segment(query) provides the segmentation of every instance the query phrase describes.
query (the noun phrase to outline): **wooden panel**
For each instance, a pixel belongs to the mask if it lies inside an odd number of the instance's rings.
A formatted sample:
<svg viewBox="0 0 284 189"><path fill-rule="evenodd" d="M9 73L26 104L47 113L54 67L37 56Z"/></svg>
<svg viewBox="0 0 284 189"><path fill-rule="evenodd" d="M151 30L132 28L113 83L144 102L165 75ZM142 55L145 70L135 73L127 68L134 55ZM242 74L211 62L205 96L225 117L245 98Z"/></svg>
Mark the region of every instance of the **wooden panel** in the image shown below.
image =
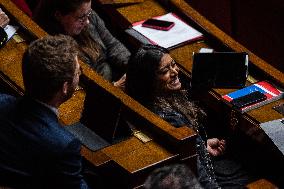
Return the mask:
<svg viewBox="0 0 284 189"><path fill-rule="evenodd" d="M60 121L63 125L70 125L79 121L81 117L81 115L83 111L84 106L83 108L85 97L86 95L84 90L77 90L79 91L75 91L75 92L71 98L67 101L60 105L59 109L59 113Z"/></svg>
<svg viewBox="0 0 284 189"><path fill-rule="evenodd" d="M232 14L231 9L232 5L231 4L231 0L186 0L189 4L191 6L196 10L217 26L222 30L231 36L232 32Z"/></svg>
<svg viewBox="0 0 284 189"><path fill-rule="evenodd" d="M154 1L145 0L145 1L146 2L135 5L120 8L116 9L131 23L137 22L138 21L145 20L154 16L162 15L166 13L166 10L161 6L160 6L158 2ZM134 13L136 14L133 14Z"/></svg>
<svg viewBox="0 0 284 189"><path fill-rule="evenodd" d="M152 141L148 143L145 144L139 140L135 137L131 137L130 139L122 142L116 145L116 149L114 150L112 146L102 149L102 151L125 169L131 173L135 173L139 170L144 169L149 166L154 165L167 159L173 158L178 155L177 154L175 155L164 149L159 145Z"/></svg>
<svg viewBox="0 0 284 189"><path fill-rule="evenodd" d="M235 29L236 39L253 51L256 54L261 57L274 67L284 72L284 56L283 51L284 35L283 37L284 29L284 21L283 23L284 15L284 4L282 0L272 0L268 2L264 1L258 1L250 0L244 1L234 0L234 7L235 13L234 17L236 25Z"/></svg>

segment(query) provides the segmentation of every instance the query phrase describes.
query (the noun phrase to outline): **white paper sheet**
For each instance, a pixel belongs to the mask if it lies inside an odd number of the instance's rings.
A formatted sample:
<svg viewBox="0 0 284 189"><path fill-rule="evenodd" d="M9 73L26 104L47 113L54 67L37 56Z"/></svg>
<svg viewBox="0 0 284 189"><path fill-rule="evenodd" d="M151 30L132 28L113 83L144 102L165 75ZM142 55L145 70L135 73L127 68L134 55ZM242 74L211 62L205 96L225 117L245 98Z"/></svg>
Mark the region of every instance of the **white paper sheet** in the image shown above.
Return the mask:
<svg viewBox="0 0 284 189"><path fill-rule="evenodd" d="M132 25L134 25L133 28L134 29L146 37L150 40L155 44L157 44L165 48L168 48L179 44L187 41L194 40L203 36L200 32L188 25L177 17L172 13L168 13L168 14L155 18L161 20L171 21L175 23L174 27L167 31L165 31L154 29L143 27L142 26L142 22L140 22L137 26L137 23Z"/></svg>
<svg viewBox="0 0 284 189"><path fill-rule="evenodd" d="M8 36L8 40L15 34L19 27L17 26L7 25L4 29Z"/></svg>
<svg viewBox="0 0 284 189"><path fill-rule="evenodd" d="M279 119L263 123L260 124L260 126L271 139L278 148L282 153L283 155L284 153L284 118L280 119Z"/></svg>

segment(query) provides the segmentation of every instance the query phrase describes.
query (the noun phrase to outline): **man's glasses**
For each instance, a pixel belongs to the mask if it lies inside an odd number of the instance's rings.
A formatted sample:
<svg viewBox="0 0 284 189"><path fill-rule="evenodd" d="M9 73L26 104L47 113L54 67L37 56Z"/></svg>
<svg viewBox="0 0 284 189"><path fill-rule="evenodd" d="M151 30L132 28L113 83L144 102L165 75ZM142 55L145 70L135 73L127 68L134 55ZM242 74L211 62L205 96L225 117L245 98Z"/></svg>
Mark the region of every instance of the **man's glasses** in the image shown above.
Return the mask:
<svg viewBox="0 0 284 189"><path fill-rule="evenodd" d="M92 8L89 12L81 16L75 17L78 21L82 23L92 15L93 11Z"/></svg>

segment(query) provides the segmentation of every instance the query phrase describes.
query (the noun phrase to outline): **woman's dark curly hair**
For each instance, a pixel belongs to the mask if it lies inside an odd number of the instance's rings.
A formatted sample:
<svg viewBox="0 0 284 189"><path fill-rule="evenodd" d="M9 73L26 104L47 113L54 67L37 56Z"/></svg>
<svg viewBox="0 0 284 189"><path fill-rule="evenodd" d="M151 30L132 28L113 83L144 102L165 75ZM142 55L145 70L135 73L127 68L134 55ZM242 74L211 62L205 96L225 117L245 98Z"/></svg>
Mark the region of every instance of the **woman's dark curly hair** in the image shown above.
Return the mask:
<svg viewBox="0 0 284 189"><path fill-rule="evenodd" d="M146 106L154 100L155 84L156 77L156 73L158 69L162 58L164 54L169 54L168 50L162 47L155 45L151 45L147 44L140 47L138 51L135 55L131 57L128 67L126 83L126 92L132 97L142 104Z"/></svg>

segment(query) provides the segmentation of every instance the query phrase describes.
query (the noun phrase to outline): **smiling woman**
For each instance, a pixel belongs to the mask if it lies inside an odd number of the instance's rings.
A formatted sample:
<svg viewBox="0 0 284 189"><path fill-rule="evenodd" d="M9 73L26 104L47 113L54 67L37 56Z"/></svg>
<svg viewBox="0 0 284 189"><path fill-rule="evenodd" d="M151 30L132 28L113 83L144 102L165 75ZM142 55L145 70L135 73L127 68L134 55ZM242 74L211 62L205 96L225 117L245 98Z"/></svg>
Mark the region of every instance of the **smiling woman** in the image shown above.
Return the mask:
<svg viewBox="0 0 284 189"><path fill-rule="evenodd" d="M79 44L80 52L79 56L83 61L87 63L95 70L106 79L113 82L115 86L123 87L125 79L124 75L130 54L123 44L119 42L116 38L114 38L106 27L103 21L91 8L92 4L92 0L42 0L34 14L34 20L50 34L66 34L72 36L77 42Z"/></svg>
<svg viewBox="0 0 284 189"><path fill-rule="evenodd" d="M166 54L162 57L160 65L158 69L157 74L159 84L155 85L158 87L159 85L161 88L159 90L164 92L178 90L181 88L181 84L178 77L179 69L175 61L171 58L169 54Z"/></svg>
<svg viewBox="0 0 284 189"><path fill-rule="evenodd" d="M127 74L127 80L126 87L128 94L133 97L140 102L145 105L152 105L156 98L156 97L170 95L174 93L180 93L182 86L178 76L179 72L179 68L176 63L169 54L168 50L164 48L158 46L152 45L144 45L139 49L137 53L130 61Z"/></svg>
<svg viewBox="0 0 284 189"><path fill-rule="evenodd" d="M218 156L218 160L225 153L226 141L222 139L214 138L207 138L207 135L204 126L206 115L204 111L188 98L187 91L182 89L182 85L179 79L179 68L166 49L158 46L150 45L145 45L140 48L136 54L130 61L127 73L126 90L128 94L151 110L162 118L170 123L175 127L187 126L195 130L197 134L196 147L198 155L198 161L197 165L198 169L198 179L204 188L219 188L219 185L224 186L233 186L236 188L242 188L242 186L248 182L243 168L234 162L226 165L224 165L224 161L220 161L221 168L216 170L216 162L211 160L211 156ZM228 162L232 160L225 160Z"/></svg>

